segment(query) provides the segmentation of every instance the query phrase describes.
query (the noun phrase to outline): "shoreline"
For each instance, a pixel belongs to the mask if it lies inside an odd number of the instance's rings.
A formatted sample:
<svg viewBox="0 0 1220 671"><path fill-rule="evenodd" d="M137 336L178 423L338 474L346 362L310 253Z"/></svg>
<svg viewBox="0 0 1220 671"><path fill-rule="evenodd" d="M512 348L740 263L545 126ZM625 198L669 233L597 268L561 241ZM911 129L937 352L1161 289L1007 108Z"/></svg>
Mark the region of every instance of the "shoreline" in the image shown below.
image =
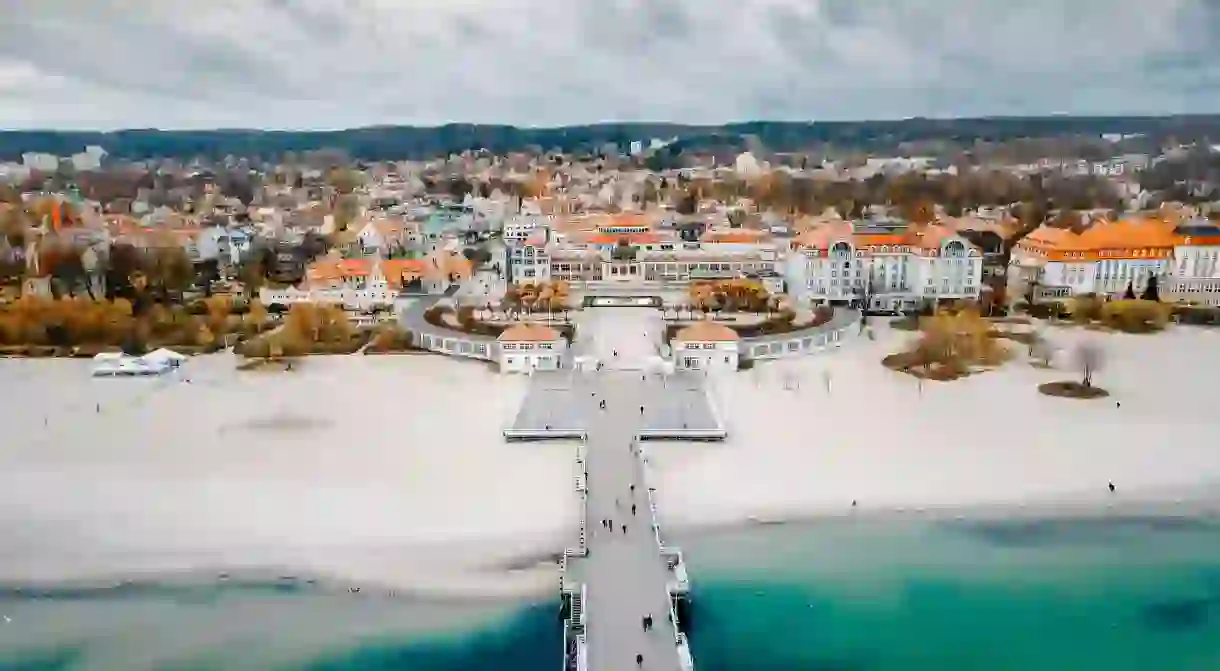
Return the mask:
<svg viewBox="0 0 1220 671"><path fill-rule="evenodd" d="M255 589L460 604L540 602L550 599L558 577L560 552L528 550L498 556L490 561L470 561L488 556L487 549L501 546L501 539L491 537L466 541L461 549L432 547L427 554L452 554L454 562L444 566L414 564L403 569L416 578L407 582L375 570L361 579L358 563L326 562L327 568L295 566L287 563L224 563L180 569L76 571L59 576L43 574L22 576L0 575L0 601L23 593L56 592L136 593L163 590ZM949 522L1014 524L1046 521L1119 523L1182 520L1220 522L1220 495L1211 490L1172 498L1158 496L1130 497L1102 503L1078 499L1050 500L1022 504L1008 503L951 504L916 507L864 508L843 511L817 510L727 520L662 524L667 536L680 543L684 537L733 533L760 527L803 529L829 523L930 524Z"/></svg>
<svg viewBox="0 0 1220 671"><path fill-rule="evenodd" d="M929 523L958 521L995 523L1049 521L1121 521L1184 518L1220 521L1220 495L1215 487L1200 484L1195 490L1176 495L1149 491L1141 495L1115 496L1108 501L1070 497L1024 502L970 502L899 506L825 508L751 515L734 519L711 520L671 519L667 522L661 505L662 517L661 524L670 536L724 533L755 527L810 526L822 523L840 523L852 521L889 523L908 522Z"/></svg>

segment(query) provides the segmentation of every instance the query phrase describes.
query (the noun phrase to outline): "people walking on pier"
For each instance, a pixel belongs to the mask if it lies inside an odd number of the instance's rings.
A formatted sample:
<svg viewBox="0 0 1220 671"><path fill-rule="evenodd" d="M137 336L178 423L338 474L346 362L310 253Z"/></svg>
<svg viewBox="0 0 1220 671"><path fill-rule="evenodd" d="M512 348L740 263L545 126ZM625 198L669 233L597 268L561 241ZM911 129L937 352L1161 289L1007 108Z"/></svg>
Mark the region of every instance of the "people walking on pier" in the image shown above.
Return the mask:
<svg viewBox="0 0 1220 671"><path fill-rule="evenodd" d="M640 414L643 415L644 413L644 407L642 404L640 407Z"/></svg>
<svg viewBox="0 0 1220 671"><path fill-rule="evenodd" d="M637 667L638 666L642 666L643 658L642 654L637 653L636 658Z"/></svg>
<svg viewBox="0 0 1220 671"><path fill-rule="evenodd" d="M633 484L632 483L629 487L631 493L634 493L635 489L635 485Z"/></svg>
<svg viewBox="0 0 1220 671"><path fill-rule="evenodd" d="M636 504L632 504L631 509L632 514L633 516L636 514L637 508Z"/></svg>
<svg viewBox="0 0 1220 671"><path fill-rule="evenodd" d="M623 525L622 526L622 533L625 534L626 534L627 530L627 526L625 524Z"/></svg>

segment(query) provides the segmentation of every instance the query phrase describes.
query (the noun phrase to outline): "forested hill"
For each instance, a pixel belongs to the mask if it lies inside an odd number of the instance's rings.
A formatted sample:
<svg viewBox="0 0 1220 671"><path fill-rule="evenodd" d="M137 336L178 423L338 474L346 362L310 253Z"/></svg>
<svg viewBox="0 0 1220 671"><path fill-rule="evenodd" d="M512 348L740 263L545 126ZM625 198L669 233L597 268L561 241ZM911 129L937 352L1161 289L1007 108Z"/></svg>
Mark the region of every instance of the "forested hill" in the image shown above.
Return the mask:
<svg viewBox="0 0 1220 671"><path fill-rule="evenodd" d="M625 150L629 141L680 138L682 150L735 146L751 135L770 151L791 152L827 146L874 152L892 151L902 145L934 143L963 148L979 143L1003 142L1023 138L1143 134L1150 139L1174 138L1180 141L1220 138L1220 114L1164 117L1007 117L968 119L912 119L897 121L826 122L778 122L756 121L718 126L696 126L656 123L616 123L552 128L525 128L510 126L455 124L438 127L383 126L334 131L209 130L203 131L126 130L113 132L0 131L0 159L15 160L24 152L45 152L65 156L82 150L85 145L100 145L116 158L139 159L158 157L223 157L227 155L273 158L285 153L337 148L358 159L377 160L430 157L472 149L485 149L499 153L537 148L570 152L595 151L608 142L617 143Z"/></svg>

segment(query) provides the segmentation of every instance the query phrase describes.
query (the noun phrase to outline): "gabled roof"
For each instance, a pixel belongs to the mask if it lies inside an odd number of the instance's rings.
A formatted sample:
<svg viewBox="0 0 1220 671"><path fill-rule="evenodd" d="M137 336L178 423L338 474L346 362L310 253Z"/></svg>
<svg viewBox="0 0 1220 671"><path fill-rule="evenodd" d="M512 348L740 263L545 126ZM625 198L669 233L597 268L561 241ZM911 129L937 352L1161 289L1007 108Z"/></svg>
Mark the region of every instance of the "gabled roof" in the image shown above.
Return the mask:
<svg viewBox="0 0 1220 671"><path fill-rule="evenodd" d="M740 341L740 336L734 330L722 324L708 321L700 321L678 331L674 336L674 340L686 342L725 342Z"/></svg>
<svg viewBox="0 0 1220 671"><path fill-rule="evenodd" d="M502 332L496 340L503 342L553 342L562 338L557 330L541 324L531 323L523 323L509 327Z"/></svg>

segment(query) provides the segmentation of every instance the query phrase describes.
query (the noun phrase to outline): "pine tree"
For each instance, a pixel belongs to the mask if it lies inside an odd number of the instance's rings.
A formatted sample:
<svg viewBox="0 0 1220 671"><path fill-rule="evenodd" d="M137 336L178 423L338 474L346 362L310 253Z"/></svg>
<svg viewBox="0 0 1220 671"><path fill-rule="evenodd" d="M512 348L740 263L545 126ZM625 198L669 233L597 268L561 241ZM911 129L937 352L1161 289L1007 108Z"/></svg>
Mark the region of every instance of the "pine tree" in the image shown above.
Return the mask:
<svg viewBox="0 0 1220 671"><path fill-rule="evenodd" d="M1148 281L1146 287L1141 296L1141 299L1150 301L1159 302L1159 294L1158 281L1156 276L1151 276Z"/></svg>
<svg viewBox="0 0 1220 671"><path fill-rule="evenodd" d="M1128 286L1124 292L1123 299L1128 300L1132 300L1136 298L1133 288L1132 282L1129 282Z"/></svg>

